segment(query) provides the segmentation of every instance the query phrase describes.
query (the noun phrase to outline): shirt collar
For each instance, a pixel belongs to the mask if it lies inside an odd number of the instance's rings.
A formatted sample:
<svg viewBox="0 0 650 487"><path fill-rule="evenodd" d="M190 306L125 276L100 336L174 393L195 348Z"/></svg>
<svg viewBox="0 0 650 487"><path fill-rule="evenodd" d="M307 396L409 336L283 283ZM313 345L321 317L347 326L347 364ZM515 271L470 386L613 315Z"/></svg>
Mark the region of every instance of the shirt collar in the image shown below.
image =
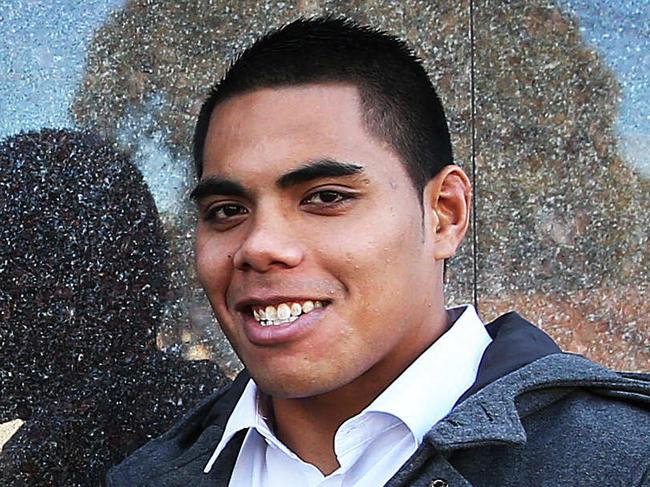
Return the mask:
<svg viewBox="0 0 650 487"><path fill-rule="evenodd" d="M259 407L258 396L258 390L254 381L250 379L229 418L220 441L205 468L203 473L209 473L213 465L220 454L227 444L239 431L254 428L262 433L273 434L266 420Z"/></svg>
<svg viewBox="0 0 650 487"><path fill-rule="evenodd" d="M384 391L361 413L348 421L370 413L383 413L395 416L408 427L418 444L429 429L449 412L460 397L474 382L482 355L491 341L490 337L472 305L447 310L450 316L462 312L453 325L426 350ZM250 379L227 422L223 435L203 472L209 473L219 455L233 436L242 430L253 428L268 438L275 437L260 408L257 385Z"/></svg>
<svg viewBox="0 0 650 487"><path fill-rule="evenodd" d="M460 316L447 331L441 336L427 349L380 395L362 412L376 412L389 414L395 416L407 426L419 445L424 435L440 420L448 414L461 396L475 381L481 359L485 350L492 340L472 305L466 305ZM460 311L457 307L449 312Z"/></svg>

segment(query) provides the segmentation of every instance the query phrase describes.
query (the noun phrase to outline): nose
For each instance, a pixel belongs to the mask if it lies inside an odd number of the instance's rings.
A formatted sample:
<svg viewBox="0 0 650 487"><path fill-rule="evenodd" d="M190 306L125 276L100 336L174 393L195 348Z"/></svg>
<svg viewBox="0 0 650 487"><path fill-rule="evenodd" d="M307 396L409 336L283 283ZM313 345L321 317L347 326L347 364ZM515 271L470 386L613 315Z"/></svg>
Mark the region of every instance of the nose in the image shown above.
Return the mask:
<svg viewBox="0 0 650 487"><path fill-rule="evenodd" d="M243 270L253 270L259 272L266 272L275 268L292 268L300 264L304 257L304 252L300 244L298 236L290 230L285 219L278 217L272 218L267 214L266 218L257 218L251 222L251 228L245 239L233 255L233 264L236 269Z"/></svg>

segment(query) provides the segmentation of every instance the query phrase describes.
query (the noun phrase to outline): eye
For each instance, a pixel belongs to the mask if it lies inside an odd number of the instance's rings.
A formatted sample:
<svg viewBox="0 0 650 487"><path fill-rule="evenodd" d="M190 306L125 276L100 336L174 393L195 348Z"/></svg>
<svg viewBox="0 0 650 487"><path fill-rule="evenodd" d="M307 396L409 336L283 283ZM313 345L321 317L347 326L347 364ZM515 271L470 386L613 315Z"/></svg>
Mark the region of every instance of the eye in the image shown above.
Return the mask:
<svg viewBox="0 0 650 487"><path fill-rule="evenodd" d="M248 214L248 209L240 204L229 202L228 203L216 204L210 207L204 212L203 217L204 220L210 222L220 225L224 225L232 223L236 223L240 221L242 217Z"/></svg>
<svg viewBox="0 0 650 487"><path fill-rule="evenodd" d="M318 204L332 204L343 200L345 196L336 191L332 190L323 190L311 194L311 195L304 199L303 202L307 203Z"/></svg>
<svg viewBox="0 0 650 487"><path fill-rule="evenodd" d="M302 200L300 204L314 211L328 211L342 209L348 205L352 200L356 198L356 194L344 191L331 189L321 189L311 193Z"/></svg>

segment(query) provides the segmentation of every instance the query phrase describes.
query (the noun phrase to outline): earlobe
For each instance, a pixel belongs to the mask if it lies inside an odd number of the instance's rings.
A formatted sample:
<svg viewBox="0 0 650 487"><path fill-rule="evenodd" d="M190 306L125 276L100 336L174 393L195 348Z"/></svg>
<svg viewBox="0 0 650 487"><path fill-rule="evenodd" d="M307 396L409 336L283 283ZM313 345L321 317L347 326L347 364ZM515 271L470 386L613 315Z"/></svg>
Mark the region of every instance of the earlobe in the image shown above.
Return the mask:
<svg viewBox="0 0 650 487"><path fill-rule="evenodd" d="M468 229L471 204L471 185L467 176L461 168L455 165L450 165L444 167L436 176L429 181L424 193L424 204L429 206L428 212L430 219L430 230L434 246L433 250L435 259L438 260L450 258L454 255Z"/></svg>

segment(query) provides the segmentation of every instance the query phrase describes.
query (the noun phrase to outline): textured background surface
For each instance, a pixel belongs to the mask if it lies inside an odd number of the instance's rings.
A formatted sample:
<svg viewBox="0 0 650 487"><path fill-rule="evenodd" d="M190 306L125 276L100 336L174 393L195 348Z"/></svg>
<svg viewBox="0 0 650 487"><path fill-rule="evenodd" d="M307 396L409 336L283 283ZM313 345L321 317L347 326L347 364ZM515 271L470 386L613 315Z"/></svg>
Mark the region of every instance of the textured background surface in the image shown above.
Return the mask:
<svg viewBox="0 0 650 487"><path fill-rule="evenodd" d="M449 269L448 303L474 302L486 321L511 308L540 325L566 348L612 367L631 370L650 369L650 308L647 297L649 260L650 190L650 1L642 0L615 2L578 0L510 2L479 0L453 2L304 0L279 2L203 0L189 1L0 2L0 31L7 42L0 44L0 136L47 127L93 128L113 140L138 164L153 195L171 248L171 291L158 325L157 346L190 359L211 358L233 373L240 365L221 336L195 278L192 261L193 210L185 198L192 181L189 152L190 135L201 100L233 54L269 28L302 15L338 13L381 27L406 38L424 61L448 111L456 158L471 176L476 189L473 228Z"/></svg>

